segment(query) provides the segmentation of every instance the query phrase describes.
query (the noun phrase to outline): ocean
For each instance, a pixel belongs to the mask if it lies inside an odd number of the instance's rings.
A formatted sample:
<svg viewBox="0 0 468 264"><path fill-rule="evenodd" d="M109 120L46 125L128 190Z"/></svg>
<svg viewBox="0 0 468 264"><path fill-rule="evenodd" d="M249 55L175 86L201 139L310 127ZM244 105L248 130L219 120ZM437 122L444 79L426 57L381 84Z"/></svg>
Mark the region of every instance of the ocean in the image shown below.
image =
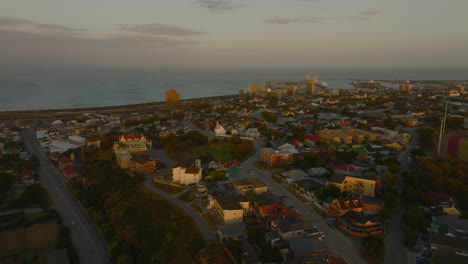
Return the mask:
<svg viewBox="0 0 468 264"><path fill-rule="evenodd" d="M165 91L171 88L176 89L183 99L232 94L237 94L240 88L247 92L249 82L263 82L267 79L282 80L304 80L307 73L318 74L319 78L365 79L416 80L468 80L468 70L406 69L239 69L180 69L49 69L33 70L1 69L0 74L0 111L53 109L109 106L160 101L165 101ZM351 80L322 80L328 83L328 88L352 89Z"/></svg>

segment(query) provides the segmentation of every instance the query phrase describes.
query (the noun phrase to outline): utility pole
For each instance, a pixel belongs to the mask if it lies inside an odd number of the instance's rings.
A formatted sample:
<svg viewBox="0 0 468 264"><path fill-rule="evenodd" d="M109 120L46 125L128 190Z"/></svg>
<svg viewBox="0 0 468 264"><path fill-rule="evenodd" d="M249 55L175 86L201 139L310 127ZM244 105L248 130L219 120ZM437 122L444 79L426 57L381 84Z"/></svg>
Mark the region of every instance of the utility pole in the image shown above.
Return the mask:
<svg viewBox="0 0 468 264"><path fill-rule="evenodd" d="M446 103L445 106L445 110L444 117L441 118L441 123L439 137L438 150L437 155L440 156L441 144L442 136L445 132L445 128L446 122L447 113L448 103Z"/></svg>

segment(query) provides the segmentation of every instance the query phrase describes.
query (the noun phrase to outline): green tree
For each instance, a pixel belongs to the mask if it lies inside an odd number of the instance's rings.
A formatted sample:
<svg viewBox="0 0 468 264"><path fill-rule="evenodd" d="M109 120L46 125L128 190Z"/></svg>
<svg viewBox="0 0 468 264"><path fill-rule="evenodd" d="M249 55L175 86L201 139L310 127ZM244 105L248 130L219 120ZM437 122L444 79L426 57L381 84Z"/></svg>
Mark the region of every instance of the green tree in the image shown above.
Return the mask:
<svg viewBox="0 0 468 264"><path fill-rule="evenodd" d="M8 173L0 173L0 193L4 193L10 190L12 186L14 178L14 176Z"/></svg>
<svg viewBox="0 0 468 264"><path fill-rule="evenodd" d="M262 112L262 116L267 122L271 123L275 123L278 119L278 115L274 113L268 111L264 111Z"/></svg>
<svg viewBox="0 0 468 264"><path fill-rule="evenodd" d="M383 194L384 206L388 208L394 208L399 205L399 200L398 196L394 193L390 192L384 192Z"/></svg>
<svg viewBox="0 0 468 264"><path fill-rule="evenodd" d="M375 256L376 256L382 253L385 247L385 243L383 237L379 236L368 236L364 238L361 244L362 244L365 249Z"/></svg>
<svg viewBox="0 0 468 264"><path fill-rule="evenodd" d="M118 258L116 262L116 264L132 264L134 263L133 259L130 255L125 253L126 254L121 254Z"/></svg>
<svg viewBox="0 0 468 264"><path fill-rule="evenodd" d="M332 184L329 184L324 188L319 189L314 192L315 197L320 201L323 201L326 197L330 196L335 199L341 195L341 190L336 185Z"/></svg>
<svg viewBox="0 0 468 264"><path fill-rule="evenodd" d="M238 262L241 258L243 253L242 251L241 242L238 240L234 240L236 239L229 238L226 243L226 247L231 253L234 259L236 259Z"/></svg>
<svg viewBox="0 0 468 264"><path fill-rule="evenodd" d="M429 227L429 223L425 218L425 212L423 208L421 208L414 206L410 206L408 207L407 207L406 211L402 218L403 222L407 224L409 226L415 228L421 232L423 232Z"/></svg>

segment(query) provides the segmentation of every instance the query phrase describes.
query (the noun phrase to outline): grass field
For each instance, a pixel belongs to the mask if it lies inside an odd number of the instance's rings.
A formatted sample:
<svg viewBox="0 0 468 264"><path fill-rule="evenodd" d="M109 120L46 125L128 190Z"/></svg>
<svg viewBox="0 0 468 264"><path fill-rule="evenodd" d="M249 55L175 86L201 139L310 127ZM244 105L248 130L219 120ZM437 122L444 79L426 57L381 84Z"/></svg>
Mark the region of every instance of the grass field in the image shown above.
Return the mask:
<svg viewBox="0 0 468 264"><path fill-rule="evenodd" d="M458 144L458 157L463 160L463 161L468 162L468 137L462 137L464 138L460 138Z"/></svg>
<svg viewBox="0 0 468 264"><path fill-rule="evenodd" d="M181 192L185 190L185 188L179 187L172 185L159 182L155 181L153 181L153 185L158 188L170 194L176 194Z"/></svg>
<svg viewBox="0 0 468 264"><path fill-rule="evenodd" d="M205 156L209 153L214 160L219 161L232 161L231 146L231 142L213 143L210 142L208 146L200 146L188 148L184 152L180 154L186 158L194 157L195 158Z"/></svg>

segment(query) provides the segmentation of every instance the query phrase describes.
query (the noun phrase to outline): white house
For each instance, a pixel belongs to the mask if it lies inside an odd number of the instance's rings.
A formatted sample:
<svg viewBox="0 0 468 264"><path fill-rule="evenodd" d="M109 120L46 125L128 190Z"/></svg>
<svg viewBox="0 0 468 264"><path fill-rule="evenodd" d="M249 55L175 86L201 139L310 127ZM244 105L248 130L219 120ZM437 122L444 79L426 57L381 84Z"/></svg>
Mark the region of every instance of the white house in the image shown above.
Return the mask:
<svg viewBox="0 0 468 264"><path fill-rule="evenodd" d="M249 138L258 139L259 139L261 135L260 134L260 133L257 128L250 128L245 131L245 136Z"/></svg>
<svg viewBox="0 0 468 264"><path fill-rule="evenodd" d="M214 130L214 134L217 136L224 136L226 135L226 131L222 125L221 125L217 122L215 127Z"/></svg>
<svg viewBox="0 0 468 264"><path fill-rule="evenodd" d="M173 176L173 182L177 182L184 185L188 185L192 184L197 183L202 179L202 168L188 168L176 167L178 168L173 168L172 172Z"/></svg>

